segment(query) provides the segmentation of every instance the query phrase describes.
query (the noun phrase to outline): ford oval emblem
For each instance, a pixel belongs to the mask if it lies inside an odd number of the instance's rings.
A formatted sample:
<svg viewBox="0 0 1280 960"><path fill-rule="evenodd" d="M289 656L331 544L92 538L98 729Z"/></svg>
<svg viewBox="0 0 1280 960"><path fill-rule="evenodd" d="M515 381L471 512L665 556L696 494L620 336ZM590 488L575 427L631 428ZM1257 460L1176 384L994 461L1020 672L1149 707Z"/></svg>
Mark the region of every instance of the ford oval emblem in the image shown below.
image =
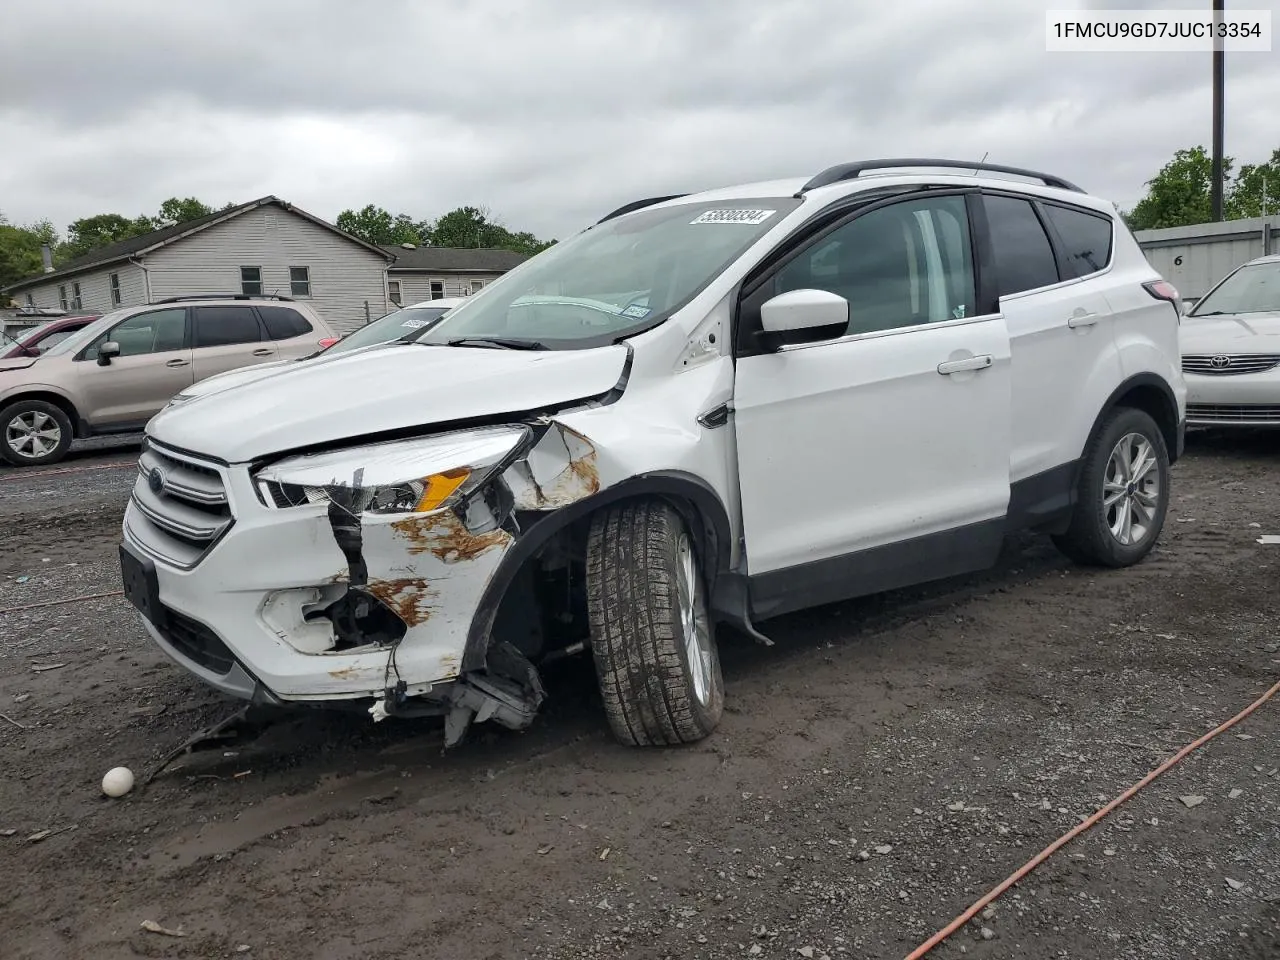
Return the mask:
<svg viewBox="0 0 1280 960"><path fill-rule="evenodd" d="M164 488L165 484L165 476L159 468L155 468L148 474L148 485L153 494L160 494Z"/></svg>

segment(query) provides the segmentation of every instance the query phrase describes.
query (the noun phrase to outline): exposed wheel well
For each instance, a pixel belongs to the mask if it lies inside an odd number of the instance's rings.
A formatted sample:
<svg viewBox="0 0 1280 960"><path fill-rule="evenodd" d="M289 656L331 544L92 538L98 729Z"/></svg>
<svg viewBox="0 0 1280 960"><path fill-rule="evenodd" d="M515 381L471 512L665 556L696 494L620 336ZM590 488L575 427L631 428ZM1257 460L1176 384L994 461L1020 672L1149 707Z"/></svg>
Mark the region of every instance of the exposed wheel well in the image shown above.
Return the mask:
<svg viewBox="0 0 1280 960"><path fill-rule="evenodd" d="M33 400L47 402L57 407L66 414L71 424L74 435L78 437L82 434L79 417L73 404L64 396L48 391L31 391L8 398L0 403L0 409L4 409L16 403Z"/></svg>
<svg viewBox="0 0 1280 960"><path fill-rule="evenodd" d="M469 634L463 669L480 669L490 639L506 639L531 658L554 647L568 646L585 637L585 570L587 535L596 516L623 503L654 498L671 504L689 527L697 547L710 594L718 575L727 569L729 554L729 530L727 514L715 493L699 481L676 475L650 475L625 482L571 506L547 513L517 514L522 534L496 571L474 617ZM553 629L557 638L543 635Z"/></svg>

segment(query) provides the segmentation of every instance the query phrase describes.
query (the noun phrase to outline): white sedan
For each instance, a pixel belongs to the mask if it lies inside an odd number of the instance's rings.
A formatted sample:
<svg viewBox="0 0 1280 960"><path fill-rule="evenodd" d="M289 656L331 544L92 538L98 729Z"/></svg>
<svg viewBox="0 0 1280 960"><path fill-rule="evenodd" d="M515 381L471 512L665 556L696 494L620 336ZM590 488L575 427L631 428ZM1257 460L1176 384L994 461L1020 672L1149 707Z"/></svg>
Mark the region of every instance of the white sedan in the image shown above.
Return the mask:
<svg viewBox="0 0 1280 960"><path fill-rule="evenodd" d="M1187 421L1189 426L1259 426L1280 427L1280 254L1253 259L1226 276L1184 315L1180 329L1180 346L1187 389Z"/></svg>

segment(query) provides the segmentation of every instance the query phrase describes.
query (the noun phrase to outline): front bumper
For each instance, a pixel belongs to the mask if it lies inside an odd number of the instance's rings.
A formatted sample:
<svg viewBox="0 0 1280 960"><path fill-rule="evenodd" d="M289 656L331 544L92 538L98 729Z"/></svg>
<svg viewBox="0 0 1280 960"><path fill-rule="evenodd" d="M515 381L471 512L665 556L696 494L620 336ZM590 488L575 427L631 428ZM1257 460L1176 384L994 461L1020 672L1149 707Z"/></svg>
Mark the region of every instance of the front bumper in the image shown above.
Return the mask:
<svg viewBox="0 0 1280 960"><path fill-rule="evenodd" d="M168 656L205 682L239 699L310 701L382 697L389 685L403 680L405 696L417 696L458 679L472 619L484 591L514 539L501 528L475 535L449 509L416 517L361 515L368 592L406 624L391 663L389 646L375 644L339 651L332 622L319 612L348 592L350 565L337 542L324 504L280 509L266 506L254 491L247 467L218 465L151 444L144 453L143 469L149 472L148 457L162 464L168 477L158 494L141 472L122 523L124 546L154 571L154 611L138 601L147 630ZM209 500L221 489L226 505L196 509L182 498L198 487Z"/></svg>
<svg viewBox="0 0 1280 960"><path fill-rule="evenodd" d="M1192 426L1280 427L1280 367L1262 373L1233 375L1202 375L1189 372L1184 373L1187 390L1187 423Z"/></svg>

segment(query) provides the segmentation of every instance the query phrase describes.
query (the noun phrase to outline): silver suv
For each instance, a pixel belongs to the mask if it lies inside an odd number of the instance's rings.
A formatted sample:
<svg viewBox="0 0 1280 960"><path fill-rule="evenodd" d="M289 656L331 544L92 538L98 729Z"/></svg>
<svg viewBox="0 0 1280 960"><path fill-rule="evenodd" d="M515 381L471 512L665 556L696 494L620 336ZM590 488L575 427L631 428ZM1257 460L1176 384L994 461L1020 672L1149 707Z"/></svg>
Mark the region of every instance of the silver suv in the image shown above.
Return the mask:
<svg viewBox="0 0 1280 960"><path fill-rule="evenodd" d="M246 295L203 295L171 298L108 313L39 356L0 360L0 456L15 466L46 465L63 459L73 439L105 434L138 432L176 394L200 380L249 365L303 357L333 344L339 338L311 308L283 297L250 297Z"/></svg>

